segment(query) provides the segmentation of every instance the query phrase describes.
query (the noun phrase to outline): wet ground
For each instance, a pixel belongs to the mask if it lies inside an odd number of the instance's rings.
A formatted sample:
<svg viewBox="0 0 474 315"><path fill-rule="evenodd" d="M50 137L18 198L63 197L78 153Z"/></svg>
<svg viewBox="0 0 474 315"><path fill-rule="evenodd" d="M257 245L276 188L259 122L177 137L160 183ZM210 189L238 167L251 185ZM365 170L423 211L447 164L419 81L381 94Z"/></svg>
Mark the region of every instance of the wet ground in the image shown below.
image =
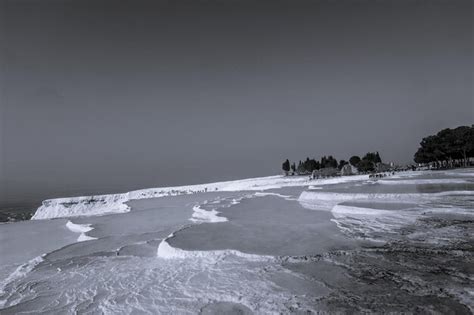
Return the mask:
<svg viewBox="0 0 474 315"><path fill-rule="evenodd" d="M351 248L357 246L357 241L349 239L340 232L335 223L331 221L332 216L330 212L315 212L304 208L294 200L288 200L281 197L271 195L244 199L238 204L228 208L223 207L218 211L229 220L220 224L208 223L191 226L184 230L177 232L170 242L172 246L187 250L210 250L233 249L252 254L277 256L288 255L299 255L323 253L336 248ZM215 207L215 204L210 204L206 207Z"/></svg>

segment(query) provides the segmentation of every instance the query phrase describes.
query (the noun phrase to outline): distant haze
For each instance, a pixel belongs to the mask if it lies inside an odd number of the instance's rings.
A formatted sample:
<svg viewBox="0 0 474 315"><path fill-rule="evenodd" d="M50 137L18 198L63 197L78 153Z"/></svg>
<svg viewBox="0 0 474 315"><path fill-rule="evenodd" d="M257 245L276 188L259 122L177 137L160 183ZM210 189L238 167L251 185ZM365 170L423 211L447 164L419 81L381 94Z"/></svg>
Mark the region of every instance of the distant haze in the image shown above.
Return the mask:
<svg viewBox="0 0 474 315"><path fill-rule="evenodd" d="M95 0L0 0L1 131L0 144L0 205L18 204L61 196L126 191L139 188L185 184L277 174L285 157L294 160L331 154L339 160L378 149L384 161L410 162L421 138L443 128L474 123L472 13L472 0L373 0L256 1L244 0L111 1Z"/></svg>

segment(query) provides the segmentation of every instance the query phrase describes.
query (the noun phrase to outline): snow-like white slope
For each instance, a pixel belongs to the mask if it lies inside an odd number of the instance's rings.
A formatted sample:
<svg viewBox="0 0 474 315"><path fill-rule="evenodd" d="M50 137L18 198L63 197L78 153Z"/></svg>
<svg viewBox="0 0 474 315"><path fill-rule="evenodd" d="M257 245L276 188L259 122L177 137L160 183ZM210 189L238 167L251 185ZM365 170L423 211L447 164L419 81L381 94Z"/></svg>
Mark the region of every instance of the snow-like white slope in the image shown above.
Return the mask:
<svg viewBox="0 0 474 315"><path fill-rule="evenodd" d="M167 259L201 259L215 261L222 260L227 256L231 255L244 258L250 260L260 261L267 260L271 260L275 257L270 256L250 254L244 253L237 250L233 250L229 249L225 250L201 251L188 251L173 247L167 242L167 240L174 237L174 234L170 234L167 238L161 241L158 247L157 253L157 257Z"/></svg>
<svg viewBox="0 0 474 315"><path fill-rule="evenodd" d="M428 184L432 185L439 184L465 184L474 183L474 182L464 179L443 179L439 178L437 179L405 179L407 180L399 179L380 179L376 182L380 184L401 185L424 185Z"/></svg>
<svg viewBox="0 0 474 315"><path fill-rule="evenodd" d="M468 168L464 169L460 169L449 171L445 171L444 173L449 176L462 177L474 177L474 169L472 168Z"/></svg>
<svg viewBox="0 0 474 315"><path fill-rule="evenodd" d="M80 233L80 234L77 240L79 242L97 239L93 237L86 235L86 233L94 229L89 225L91 224L77 224L73 223L69 220L66 224L66 227L70 230L75 233Z"/></svg>
<svg viewBox="0 0 474 315"><path fill-rule="evenodd" d="M45 260L43 258L44 254L36 257L25 263L17 267L18 268L5 279L2 281L0 281L0 296L4 294L4 291L7 284L17 280L24 277L40 263ZM0 298L0 308L4 307L6 300Z"/></svg>
<svg viewBox="0 0 474 315"><path fill-rule="evenodd" d="M207 210L203 209L198 205L197 205L193 207L193 214L191 219L190 220L194 222L207 222L209 223L224 222L228 221L226 217L218 216L219 212L214 209L210 210Z"/></svg>
<svg viewBox="0 0 474 315"><path fill-rule="evenodd" d="M145 189L119 194L50 199L43 202L32 218L33 220L66 217L101 215L111 213L121 213L131 211L126 202L131 200L169 196L202 192L219 191L259 191L271 189L276 189L284 187L333 184L344 182L357 181L367 179L369 175L364 175L330 178L326 179L310 180L305 176L291 176L287 177L279 175L273 176L247 179L194 185Z"/></svg>
<svg viewBox="0 0 474 315"><path fill-rule="evenodd" d="M297 199L293 199L292 196L279 194L280 193L264 192L256 192L255 195L255 197L260 197L273 196L282 198L288 200L295 200Z"/></svg>
<svg viewBox="0 0 474 315"><path fill-rule="evenodd" d="M52 199L43 201L42 205L37 210L31 220L65 217L71 217L89 215L101 215L109 213L120 213L127 212L131 209L124 203L130 200L129 193L124 194L106 195L65 198Z"/></svg>
<svg viewBox="0 0 474 315"><path fill-rule="evenodd" d="M448 196L467 195L474 195L474 191L447 191L435 193L384 193L378 194L372 193L347 193L329 192L307 191L303 191L298 199L298 201L305 207L316 210L332 210L334 206L338 205L340 203L350 201L390 202L405 203L418 203Z"/></svg>
<svg viewBox="0 0 474 315"><path fill-rule="evenodd" d="M428 213L453 213L465 215L474 215L473 209L455 206L464 203L474 195L474 191L446 191L434 193L363 193L341 192L311 191L303 191L298 199L299 203L304 207L313 210L330 211L334 217L332 221L336 223L340 230L352 237L381 242L397 239L399 229L406 225L414 223L419 217ZM433 203L438 205L434 207Z"/></svg>

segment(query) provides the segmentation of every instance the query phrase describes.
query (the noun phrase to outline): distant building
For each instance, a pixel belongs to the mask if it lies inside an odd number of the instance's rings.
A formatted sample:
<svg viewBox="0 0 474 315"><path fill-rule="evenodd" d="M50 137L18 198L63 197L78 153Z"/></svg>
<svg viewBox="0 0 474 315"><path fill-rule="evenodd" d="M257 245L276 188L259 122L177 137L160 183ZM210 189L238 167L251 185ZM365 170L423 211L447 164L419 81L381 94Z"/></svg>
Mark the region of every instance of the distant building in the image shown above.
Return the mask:
<svg viewBox="0 0 474 315"><path fill-rule="evenodd" d="M336 176L340 174L338 169L336 168L329 167L325 168L321 168L323 169L313 171L312 176L312 178L329 177L331 177Z"/></svg>
<svg viewBox="0 0 474 315"><path fill-rule="evenodd" d="M347 164L342 167L340 172L342 176L346 176L351 175L353 174L352 170L352 166L349 164Z"/></svg>
<svg viewBox="0 0 474 315"><path fill-rule="evenodd" d="M388 171L392 168L389 164L381 163L377 163L375 166L376 173L377 172L384 172Z"/></svg>
<svg viewBox="0 0 474 315"><path fill-rule="evenodd" d="M357 174L359 173L357 167L352 165L353 164L348 164L350 165L352 174Z"/></svg>

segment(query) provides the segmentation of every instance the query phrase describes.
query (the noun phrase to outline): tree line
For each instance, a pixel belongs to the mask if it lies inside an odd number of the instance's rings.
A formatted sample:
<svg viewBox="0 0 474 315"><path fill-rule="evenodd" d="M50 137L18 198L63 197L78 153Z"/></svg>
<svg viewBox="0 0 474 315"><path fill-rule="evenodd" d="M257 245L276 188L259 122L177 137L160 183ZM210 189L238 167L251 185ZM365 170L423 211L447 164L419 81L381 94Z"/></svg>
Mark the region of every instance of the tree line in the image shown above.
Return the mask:
<svg viewBox="0 0 474 315"><path fill-rule="evenodd" d="M361 158L355 155L350 158L349 161L343 160L344 159L337 161L337 159L331 155L322 157L318 161L314 158L310 159L308 156L305 161L300 160L297 165L295 162L291 163L287 158L282 164L282 168L285 174L293 173L300 174L308 174L313 172L313 171L327 168L331 168L341 170L345 165L349 164L357 168L358 172L372 172L376 170L376 166L383 161L378 152L369 152Z"/></svg>
<svg viewBox="0 0 474 315"><path fill-rule="evenodd" d="M474 125L470 126L460 126L453 129L447 128L440 131L437 134L428 136L422 139L420 146L414 156L414 162L422 164L434 164L438 167L466 166L470 164L470 158L474 157Z"/></svg>

